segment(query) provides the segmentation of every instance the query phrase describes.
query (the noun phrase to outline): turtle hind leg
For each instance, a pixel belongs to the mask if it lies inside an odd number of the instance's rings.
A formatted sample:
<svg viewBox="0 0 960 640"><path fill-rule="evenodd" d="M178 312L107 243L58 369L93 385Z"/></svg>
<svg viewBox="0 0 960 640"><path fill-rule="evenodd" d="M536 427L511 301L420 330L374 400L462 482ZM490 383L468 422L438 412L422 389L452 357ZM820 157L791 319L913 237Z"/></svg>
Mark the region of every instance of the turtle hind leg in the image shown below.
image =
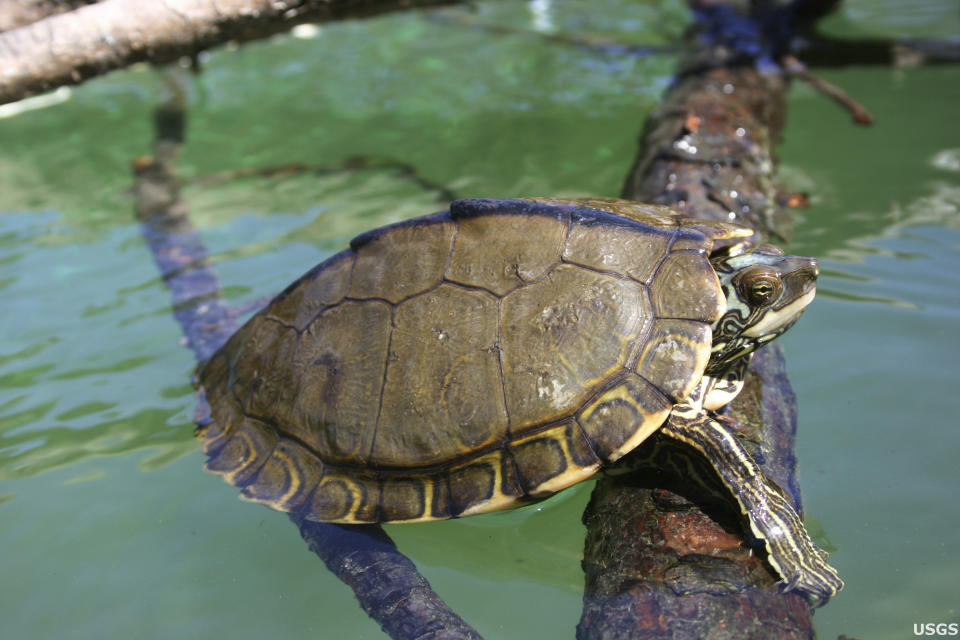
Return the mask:
<svg viewBox="0 0 960 640"><path fill-rule="evenodd" d="M702 453L712 465L725 485L735 497L747 519L754 536L766 544L769 563L780 574L783 591L796 590L802 592L814 606L822 606L844 586L836 572L826 561L826 554L813 543L797 513L781 492L771 486L756 463L724 426L705 412L687 404L676 405L661 433L693 447Z"/></svg>

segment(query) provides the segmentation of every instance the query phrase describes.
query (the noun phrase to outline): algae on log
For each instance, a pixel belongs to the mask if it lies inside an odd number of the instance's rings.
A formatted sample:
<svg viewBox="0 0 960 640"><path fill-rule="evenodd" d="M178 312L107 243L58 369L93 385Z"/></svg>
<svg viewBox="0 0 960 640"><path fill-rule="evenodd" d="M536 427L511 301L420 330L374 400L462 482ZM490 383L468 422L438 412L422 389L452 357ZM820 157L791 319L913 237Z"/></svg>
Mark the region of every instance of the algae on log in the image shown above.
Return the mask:
<svg viewBox="0 0 960 640"><path fill-rule="evenodd" d="M634 454L646 462L646 472L600 478L583 518L588 529L583 563L586 579L583 614L578 629L578 638L729 638L734 639L813 638L811 610L803 595L779 592L777 576L747 539L734 503L699 453L654 436ZM674 206L695 217L735 221L754 228L756 241L772 236L785 240L790 234L790 219L777 204L774 145L782 131L788 82L782 74L762 74L753 66L703 65L703 50L697 64L690 64L668 91L661 106L647 119L638 156L626 181L622 197ZM794 477L795 398L787 379L782 351L774 342L756 353L744 390L724 414L736 426L737 436L765 472L789 493L799 512L800 496Z"/></svg>

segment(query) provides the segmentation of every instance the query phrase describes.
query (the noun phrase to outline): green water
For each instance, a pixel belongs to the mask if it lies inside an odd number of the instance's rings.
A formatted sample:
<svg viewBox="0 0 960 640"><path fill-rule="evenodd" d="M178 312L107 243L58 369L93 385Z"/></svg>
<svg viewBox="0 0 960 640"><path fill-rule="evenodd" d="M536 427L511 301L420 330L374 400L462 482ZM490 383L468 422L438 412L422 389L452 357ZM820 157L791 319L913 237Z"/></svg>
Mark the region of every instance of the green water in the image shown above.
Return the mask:
<svg viewBox="0 0 960 640"><path fill-rule="evenodd" d="M163 93L158 73L138 68L113 74L74 90L64 103L0 120L0 294L0 638L47 638L382 637L344 586L326 572L285 517L237 499L235 490L203 471L192 431L191 353L181 347L168 296L132 219L129 160L150 151L151 111ZM960 351L960 129L956 124L960 68L853 68L822 72L874 110L877 126L857 129L833 104L799 84L792 91L786 140L781 149L784 182L812 194L813 206L800 214L792 249L822 259L820 296L795 329L784 337L789 369L800 400L799 470L807 509L837 550L832 557L848 588L815 617L821 637L913 638L913 623L960 621L960 511L956 506ZM315 39L282 38L212 55L190 89L189 137L180 168L188 178L245 167L304 163L327 166L361 154L393 158L414 168L419 181L389 167L192 185L184 191L230 301L239 304L270 295L365 228L442 208L441 186L459 196L616 194L633 157L639 127L669 81L676 60L669 55L634 57L453 24L417 14L326 26ZM389 527L389 532L451 605L488 638L572 638L581 607L582 509L589 496L589 483L526 510L441 523ZM675 42L685 25L684 6L604 2L481 3L477 13L443 12L443 16L656 45ZM947 0L904 8L898 3L860 0L829 21L838 34L956 36L960 31L955 3Z"/></svg>

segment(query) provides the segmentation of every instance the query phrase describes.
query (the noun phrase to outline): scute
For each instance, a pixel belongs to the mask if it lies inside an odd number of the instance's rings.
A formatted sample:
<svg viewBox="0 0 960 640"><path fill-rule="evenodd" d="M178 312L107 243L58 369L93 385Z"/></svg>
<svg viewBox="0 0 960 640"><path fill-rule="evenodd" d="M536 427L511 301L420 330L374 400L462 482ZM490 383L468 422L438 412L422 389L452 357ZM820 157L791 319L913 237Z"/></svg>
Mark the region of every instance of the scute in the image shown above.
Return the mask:
<svg viewBox="0 0 960 640"><path fill-rule="evenodd" d="M706 256L699 253L680 251L672 253L664 259L651 285L651 293L655 312L658 317L691 319L711 323L718 319L726 309L726 303L719 281Z"/></svg>
<svg viewBox="0 0 960 640"><path fill-rule="evenodd" d="M654 431L662 425L673 405L656 387L641 377L633 374L628 374L621 381L605 391L584 407L577 417L577 421L589 440L593 451L605 461L610 462L615 461L636 447Z"/></svg>
<svg viewBox="0 0 960 640"><path fill-rule="evenodd" d="M571 265L561 265L540 281L512 292L503 299L501 310L501 341L503 376L510 383L505 386L507 410L514 434L530 427L566 417L595 392L595 386L625 367L633 343L644 336L652 321L647 294L643 285L627 279L611 277Z"/></svg>
<svg viewBox="0 0 960 640"><path fill-rule="evenodd" d="M600 468L601 461L594 452L579 426L572 419L553 427L515 440L508 446L517 470L517 480L525 494L535 497L549 494L588 478Z"/></svg>
<svg viewBox="0 0 960 640"><path fill-rule="evenodd" d="M486 289L499 296L542 276L559 261L567 231L567 223L560 216L534 215L525 216L509 215L475 215L456 218L458 230L453 253L446 277L449 281Z"/></svg>
<svg viewBox="0 0 960 640"><path fill-rule="evenodd" d="M350 297L361 299L382 298L396 304L409 297L427 290L439 284L449 261L450 250L455 230L454 223L441 217L435 217L422 224L397 224L381 233L371 233L359 237L352 243L357 255L354 267Z"/></svg>
<svg viewBox="0 0 960 640"><path fill-rule="evenodd" d="M668 250L675 235L673 230L632 225L574 224L571 229L563 257L564 261L580 265L599 271L622 273L640 282L648 283Z"/></svg>
<svg viewBox="0 0 960 640"><path fill-rule="evenodd" d="M693 221L665 207L601 199L457 200L448 211L357 235L349 248L306 273L239 331L197 374L211 411L198 430L209 458L207 467L243 489L244 497L315 520L343 522L418 521L462 516L511 506L528 496L541 497L582 480L629 451L663 424L673 405L697 384L710 354L710 322L724 310L721 290L707 257L715 241L750 234L738 225Z"/></svg>
<svg viewBox="0 0 960 640"><path fill-rule="evenodd" d="M298 374L288 363L296 356L299 338L296 330L273 322L261 315L256 317L245 327L246 337L239 355L234 364L231 387L245 414L261 419L271 421L275 420L288 421L290 417L289 409L293 406L299 385Z"/></svg>
<svg viewBox="0 0 960 640"><path fill-rule="evenodd" d="M349 293L356 254L351 251L344 251L328 260L299 279L271 302L267 310L267 317L283 324L289 325L302 332L317 316L324 308L337 304Z"/></svg>
<svg viewBox="0 0 960 640"><path fill-rule="evenodd" d="M326 462L359 466L368 459L376 430L380 396L391 334L392 308L382 300L348 301L328 309L312 323L301 337L300 350L295 359L276 362L275 367L293 369L300 377L293 419L278 425L280 429L306 444Z"/></svg>
<svg viewBox="0 0 960 640"><path fill-rule="evenodd" d="M468 452L505 440L507 425L496 345L498 339L497 300L486 292L463 289L446 283L429 293L414 297L399 305L395 313L389 360L383 384L380 416L369 464L375 467L410 467L449 464Z"/></svg>
<svg viewBox="0 0 960 640"><path fill-rule="evenodd" d="M658 388L662 393L676 402L680 402L690 394L702 375L710 356L711 339L711 329L709 325L696 321L680 319L658 319L649 337L643 345L636 368L637 373Z"/></svg>
<svg viewBox="0 0 960 640"><path fill-rule="evenodd" d="M219 448L209 453L210 457L205 465L206 470L219 474L230 483L243 488L268 459L279 439L275 430L257 420L248 417L235 426Z"/></svg>
<svg viewBox="0 0 960 640"><path fill-rule="evenodd" d="M287 439L280 439L268 458L258 471L256 475L244 489L242 495L249 500L263 503L283 511L292 511L299 507L312 493L319 482L324 470L322 463L314 454L299 444Z"/></svg>

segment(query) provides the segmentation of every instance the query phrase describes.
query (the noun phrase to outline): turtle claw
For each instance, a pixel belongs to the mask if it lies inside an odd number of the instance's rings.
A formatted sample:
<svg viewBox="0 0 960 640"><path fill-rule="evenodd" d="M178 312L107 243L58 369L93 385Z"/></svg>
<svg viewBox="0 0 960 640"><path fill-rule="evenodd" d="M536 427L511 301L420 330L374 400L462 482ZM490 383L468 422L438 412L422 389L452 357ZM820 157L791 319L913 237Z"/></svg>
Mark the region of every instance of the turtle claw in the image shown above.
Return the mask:
<svg viewBox="0 0 960 640"><path fill-rule="evenodd" d="M835 571L826 561L827 554L807 538L794 552L798 555L782 556L782 549L777 552L780 557L777 563L771 556L770 563L781 576L780 591L784 593L795 591L801 593L808 601L812 607L819 607L824 605L843 588L844 584ZM781 564L789 563L790 569L789 573ZM773 546L768 540L768 549L772 554Z"/></svg>

